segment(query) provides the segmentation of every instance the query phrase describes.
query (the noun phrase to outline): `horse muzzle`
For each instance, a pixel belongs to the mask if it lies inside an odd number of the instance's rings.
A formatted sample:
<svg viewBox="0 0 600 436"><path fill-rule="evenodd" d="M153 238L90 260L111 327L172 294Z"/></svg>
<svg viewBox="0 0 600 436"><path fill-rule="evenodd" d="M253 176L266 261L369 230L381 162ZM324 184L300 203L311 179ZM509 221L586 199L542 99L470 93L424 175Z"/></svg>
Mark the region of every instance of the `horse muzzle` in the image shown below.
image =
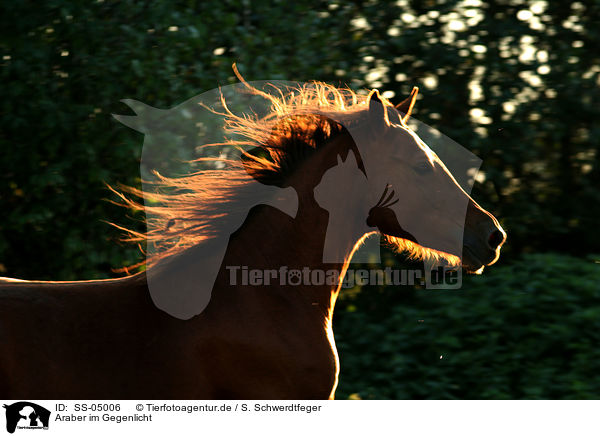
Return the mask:
<svg viewBox="0 0 600 436"><path fill-rule="evenodd" d="M488 212L483 209L473 201L470 201L467 211L463 241L463 250L462 263L463 267L467 272L480 273L485 266L491 265L497 261L499 257L501 247L505 243L507 235L496 219Z"/></svg>

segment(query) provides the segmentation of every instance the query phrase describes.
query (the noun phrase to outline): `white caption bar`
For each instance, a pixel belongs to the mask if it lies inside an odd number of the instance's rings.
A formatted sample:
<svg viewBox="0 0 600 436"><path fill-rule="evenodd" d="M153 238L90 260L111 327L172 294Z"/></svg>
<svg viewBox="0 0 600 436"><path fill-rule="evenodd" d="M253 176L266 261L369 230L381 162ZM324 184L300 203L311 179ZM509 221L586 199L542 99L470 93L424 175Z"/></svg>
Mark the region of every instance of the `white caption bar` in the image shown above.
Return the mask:
<svg viewBox="0 0 600 436"><path fill-rule="evenodd" d="M0 412L1 434L30 435L107 435L128 435L141 432L145 435L163 435L170 431L178 435L221 434L299 435L316 434L362 435L375 434L448 435L477 436L542 434L546 436L572 434L580 436L600 434L600 423L597 418L600 401L326 401L105 401L79 401L11 400L1 402L6 407Z"/></svg>

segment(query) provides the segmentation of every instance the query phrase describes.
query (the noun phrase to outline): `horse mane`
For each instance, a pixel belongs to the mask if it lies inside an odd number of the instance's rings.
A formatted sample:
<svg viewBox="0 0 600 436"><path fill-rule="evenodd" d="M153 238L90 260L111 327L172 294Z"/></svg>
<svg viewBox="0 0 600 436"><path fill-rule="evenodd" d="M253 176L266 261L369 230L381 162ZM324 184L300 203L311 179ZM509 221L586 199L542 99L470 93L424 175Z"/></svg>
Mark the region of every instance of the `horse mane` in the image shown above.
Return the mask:
<svg viewBox="0 0 600 436"><path fill-rule="evenodd" d="M153 264L160 260L177 254L199 243L218 236L218 228L214 222L236 208L238 201L250 183L249 174L263 183L281 186L306 158L331 140L348 131L344 127L367 120L369 95L361 95L348 88L341 88L321 82L314 82L289 88L285 93L274 86L271 94L253 87L242 78L234 64L234 71L249 94L263 97L270 105L268 115L260 117L255 115L232 113L222 93L220 99L225 112L212 111L224 117L225 131L231 139L219 144L207 144L201 147L233 146L241 152L241 159L227 159L212 157L202 157L189 162L213 164L211 168L180 177L167 177L155 172L156 181L144 181L153 191L120 185L118 189L107 187L121 199L115 204L137 211L145 211L148 217L146 234L110 222L126 234L121 241L152 245L155 249L149 263ZM129 268L137 268L147 262L143 261L133 266L116 270L128 272ZM379 97L383 105L394 108L387 99ZM215 162L220 162L221 169L216 166Z"/></svg>
<svg viewBox="0 0 600 436"><path fill-rule="evenodd" d="M222 93L220 99L225 112L214 112L224 117L225 130L231 138L222 143L208 144L201 147L214 147L233 146L239 150L241 159L227 159L211 157L202 157L189 162L213 164L210 168L179 177L166 177L154 171L156 180L143 182L155 191L120 185L118 189L107 187L121 199L115 204L137 211L145 211L148 218L146 234L110 222L126 234L121 241L137 243L143 251L142 244L153 247L153 256L132 266L115 270L125 272L145 265L151 266L161 260L178 254L200 243L219 235L219 226L214 223L239 207L247 207L248 201L240 201L252 182L248 175L266 184L284 186L287 178L298 168L304 160L331 140L347 132L346 127L366 121L369 113L369 100L375 89L367 94L359 94L348 88L341 88L322 82L313 82L291 88L285 92L273 86L275 93L267 93L252 86L243 79L234 64L234 71L249 94L263 97L270 105L269 113L262 117L246 114L237 115L230 110ZM387 241L399 251L407 252L409 257L422 259L447 257L441 253L398 238L387 237ZM388 108L394 108L393 104L377 94L385 109L384 120L389 125ZM395 122L408 129L401 116ZM361 167L360 156L356 156Z"/></svg>

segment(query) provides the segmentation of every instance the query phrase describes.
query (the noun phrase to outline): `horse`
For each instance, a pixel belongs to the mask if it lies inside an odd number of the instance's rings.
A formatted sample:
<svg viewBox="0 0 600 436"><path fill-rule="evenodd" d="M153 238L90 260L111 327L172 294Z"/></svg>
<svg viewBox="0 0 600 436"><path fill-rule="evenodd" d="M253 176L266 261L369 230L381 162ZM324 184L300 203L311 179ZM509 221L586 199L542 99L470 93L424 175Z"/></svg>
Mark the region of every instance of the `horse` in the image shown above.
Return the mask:
<svg viewBox="0 0 600 436"><path fill-rule="evenodd" d="M351 258L368 235L380 234L390 246L417 259L437 259L475 273L497 261L506 234L495 217L476 203L460 186L436 154L407 125L418 90L396 107L375 90L364 95L316 81L312 86L299 88L289 95L270 95L247 86L273 103L271 115L260 119L226 112L228 126L244 138L239 143L252 144L252 149L244 149L227 173L218 168L175 178L161 177L158 183L172 191L170 196L154 193L155 205L135 200L145 194L134 188L124 188L119 193L126 207L151 212L155 219L146 235L129 231L129 240L160 244L159 253L147 262L146 269L123 278L81 281L35 281L0 278L0 397L50 399L334 399L340 367L332 327L334 306ZM239 228L227 236L226 248L206 305L183 320L158 307L150 294L149 282L162 283L176 300L182 292L194 292L191 280L201 280L195 269L215 242L214 222L244 194L248 177L257 183L292 190L296 196L295 215L265 203L252 206ZM252 277L245 281L237 274L244 271L290 271L289 281ZM297 285L303 271L334 271L333 275L317 283ZM463 220L445 212L453 203L463 204ZM197 205L212 203L219 205L205 209ZM170 202L171 209L159 206L166 201ZM343 204L332 213L333 204Z"/></svg>

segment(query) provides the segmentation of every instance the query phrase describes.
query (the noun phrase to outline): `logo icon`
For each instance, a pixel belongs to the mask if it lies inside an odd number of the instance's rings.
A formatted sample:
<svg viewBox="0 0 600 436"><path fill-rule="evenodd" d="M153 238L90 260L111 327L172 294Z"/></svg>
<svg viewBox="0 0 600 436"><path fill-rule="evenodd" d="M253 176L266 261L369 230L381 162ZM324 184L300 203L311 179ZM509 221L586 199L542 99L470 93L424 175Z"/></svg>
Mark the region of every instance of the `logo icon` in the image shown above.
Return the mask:
<svg viewBox="0 0 600 436"><path fill-rule="evenodd" d="M43 407L31 402L21 401L23 402L17 402L10 405L2 405L6 410L6 428L9 433L14 433L16 429L48 429L50 416L51 412Z"/></svg>

